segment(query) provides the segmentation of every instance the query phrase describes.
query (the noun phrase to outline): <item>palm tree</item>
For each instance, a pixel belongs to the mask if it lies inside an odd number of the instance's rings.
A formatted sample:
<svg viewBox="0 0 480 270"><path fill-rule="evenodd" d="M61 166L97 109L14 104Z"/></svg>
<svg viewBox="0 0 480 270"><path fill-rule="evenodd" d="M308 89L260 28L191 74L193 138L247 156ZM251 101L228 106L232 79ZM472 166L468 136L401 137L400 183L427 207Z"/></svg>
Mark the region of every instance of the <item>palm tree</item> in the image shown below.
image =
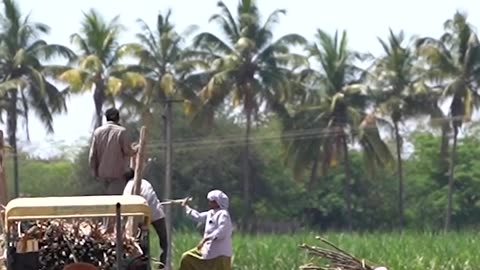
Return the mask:
<svg viewBox="0 0 480 270"><path fill-rule="evenodd" d="M450 162L448 188L448 200L445 219L444 229L448 230L450 226L452 213L456 158L458 133L464 122L470 121L474 108L478 108L480 104L480 99L477 90L478 84L480 81L480 45L477 35L473 32L472 28L467 22L466 15L456 12L452 19L446 21L444 25L446 31L440 39L429 38L431 37L420 38L417 42L417 47L420 55L430 69L427 71L427 75L431 81L436 82L444 83L444 89L443 96L452 98L449 108L449 112L451 119L451 126L453 130L453 143L450 158Z"/></svg>
<svg viewBox="0 0 480 270"><path fill-rule="evenodd" d="M114 104L114 97L119 94L122 90L129 89L143 89L145 82L144 77L135 72L127 70L128 66L120 64L120 61L123 57L125 53L119 45L119 36L124 27L120 24L118 16L107 22L96 10L92 9L84 15L80 32L72 34L70 38L72 43L76 46L79 51L79 55L76 60L77 67L66 69L59 69L57 72L59 80L66 82L69 86L70 93L76 93L94 90L93 96L95 108L95 127L102 125L102 111L103 105L107 102Z"/></svg>
<svg viewBox="0 0 480 270"><path fill-rule="evenodd" d="M282 91L288 88L288 80L283 76L286 72L285 67L289 64L305 61L303 57L290 53L289 46L298 44L302 44L306 42L304 38L295 34L290 34L273 41L272 29L278 23L280 15L286 14L285 10L278 9L269 15L263 25L260 20L260 13L254 0L240 0L237 9L236 19L223 1L218 2L220 13L212 16L210 20L218 23L226 39L224 40L214 34L205 32L201 33L195 37L194 46L202 51L204 56L215 60L213 69L214 75L210 81L199 94L203 105L192 114L195 116L200 116L212 120L215 110L226 102L226 98L230 97L234 107L241 106L245 117L246 126L243 159L243 191L246 215L250 212L250 205L251 181L249 159L252 118L259 111L259 106L268 96L280 98L285 97Z"/></svg>
<svg viewBox="0 0 480 270"><path fill-rule="evenodd" d="M415 52L403 44L404 42L404 35L403 31L396 34L391 31L387 42L379 38L379 41L383 49L383 55L375 62L373 71L374 79L373 83L378 91L375 91L377 105L382 115L388 115L393 123L395 135L397 160L398 190L398 200L399 224L401 229L404 224L404 187L402 159L401 157L402 149L402 138L399 131L399 126L402 121L412 117L424 115L429 115L433 118L440 118L443 114L437 103L438 99L437 95L427 87L420 72L415 68L416 58Z"/></svg>
<svg viewBox="0 0 480 270"><path fill-rule="evenodd" d="M325 174L329 167L336 165L339 158L343 158L345 176L344 193L347 210L346 216L349 229L352 229L352 213L351 190L352 183L350 165L349 149L348 145L358 142L362 148L366 171L373 174L375 167L391 165L393 160L391 153L380 137L375 116L365 113L369 103L367 96L366 87L362 84L364 72L353 64L355 60L359 59L359 55L348 50L346 32L342 32L340 39L337 31L333 37L319 29L316 35L317 42L308 47L310 56L320 63L320 70L309 70L310 75L315 79L311 84L317 93L311 94L313 98L292 115L293 129L315 132L316 136L305 140L301 138L294 140L288 144L288 154L295 164L300 164L299 159L303 159L305 154L310 157L313 168L312 175L316 171L319 161L322 166L322 173Z"/></svg>
<svg viewBox="0 0 480 270"><path fill-rule="evenodd" d="M0 38L0 66L2 74L0 80L0 100L2 112L6 112L8 136L8 140L13 152L14 164L14 184L15 196L19 195L18 161L17 150L17 129L18 117L23 117L26 122L27 139L28 137L28 114L32 109L39 118L49 133L53 132L53 114L66 112L64 93L60 91L46 79L45 73L50 67L42 64L40 60L48 60L53 57L58 56L69 58L73 57L73 53L65 47L48 43L38 37L49 33L50 29L47 25L31 21L28 15L23 17L17 4L12 0L5 0L0 18L1 33Z"/></svg>
<svg viewBox="0 0 480 270"><path fill-rule="evenodd" d="M138 65L131 65L127 68L132 71L138 72L144 76L148 82L148 86L141 92L124 91L120 97L123 102L122 107L128 110L135 115L141 115L145 122L150 125L154 114L160 116L161 112L155 113L154 109L163 108L167 99L173 99L180 96L185 93L194 94L190 90L194 84L189 81L195 77L190 74L199 67L208 67L205 63L187 58L189 52L182 48L185 37L195 30L195 26L189 27L184 33L180 34L175 30L175 25L170 22L171 10L168 10L165 15L159 14L157 17L157 22L156 26L153 30L140 18L138 21L143 32L136 34L139 43L133 43L122 45L121 50L139 60Z"/></svg>
<svg viewBox="0 0 480 270"><path fill-rule="evenodd" d="M186 57L187 53L182 47L184 38L189 35L191 31L195 30L195 26L191 26L182 34L178 34L170 20L171 9L164 15L160 13L157 17L156 27L152 30L142 19L138 19L142 32L136 35L139 42L135 43L126 44L121 47L121 50L137 59L139 61L138 65L130 65L127 69L142 74L148 83L144 90L140 92L130 91L123 91L120 96L123 103L122 108L131 111L130 115L140 115L147 126L152 126L154 115L164 115L165 125L165 130L169 129L171 132L172 122L172 113L171 106L176 98L181 98L182 94L186 93L193 95L191 80L194 76L190 73L195 70L198 66L205 67L202 63ZM171 168L167 164L164 189L166 198L169 198L171 193ZM167 224L167 230L171 229L170 224ZM165 115L161 110L165 109ZM166 213L168 219L170 213ZM170 261L170 257L166 260ZM195 81L192 83L199 83Z"/></svg>

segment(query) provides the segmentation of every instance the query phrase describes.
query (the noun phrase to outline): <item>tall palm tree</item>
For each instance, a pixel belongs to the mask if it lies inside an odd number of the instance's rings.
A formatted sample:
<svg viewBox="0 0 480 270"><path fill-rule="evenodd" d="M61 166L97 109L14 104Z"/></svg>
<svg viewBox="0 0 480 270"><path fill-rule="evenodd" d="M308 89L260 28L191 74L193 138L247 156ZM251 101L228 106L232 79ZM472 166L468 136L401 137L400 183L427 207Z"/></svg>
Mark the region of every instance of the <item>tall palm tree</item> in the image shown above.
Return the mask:
<svg viewBox="0 0 480 270"><path fill-rule="evenodd" d="M455 171L458 133L464 122L470 121L474 108L478 108L480 104L480 98L477 92L480 79L480 44L476 35L467 21L466 15L456 12L452 19L446 21L444 25L445 32L440 39L436 39L428 37L420 38L417 42L418 53L429 67L427 74L432 81L444 83L444 89L443 96L452 98L449 108L449 112L451 119L451 125L453 132L453 143L450 158L450 162L448 188L448 200L445 219L444 229L448 230L450 226L452 213Z"/></svg>
<svg viewBox="0 0 480 270"><path fill-rule="evenodd" d="M281 91L286 90L289 82L284 76L286 65L304 61L303 57L290 53L289 46L298 44L302 44L306 42L304 38L296 34L290 34L273 41L272 29L278 23L280 16L287 12L280 9L273 11L263 24L260 19L260 13L254 0L240 0L237 7L236 19L223 1L217 3L221 13L212 16L210 20L215 22L219 25L225 40L211 33L203 32L196 36L194 42L195 47L202 51L205 56L211 59L216 59L214 63L214 75L210 81L199 94L202 100L202 106L192 113L196 116L204 116L211 120L216 109L225 103L228 96L234 107L241 106L245 117L246 126L243 159L243 191L246 213L250 212L251 181L249 159L252 118L258 112L259 106L269 96L281 98L286 94Z"/></svg>
<svg viewBox="0 0 480 270"><path fill-rule="evenodd" d="M123 65L119 62L123 57L125 53L119 45L119 37L124 27L119 21L119 16L114 17L112 20L107 22L96 10L92 9L84 15L82 26L79 33L72 34L70 38L72 43L78 48L79 54L76 60L76 67L67 69L59 69L57 72L59 80L66 82L69 86L70 93L76 93L88 91L94 91L93 96L95 108L95 127L102 125L102 111L103 105L107 102L114 104L115 96L125 89L142 89L145 85L145 79L139 74L135 72L127 70L128 65Z"/></svg>
<svg viewBox="0 0 480 270"><path fill-rule="evenodd" d="M23 16L17 4L12 0L4 0L3 9L0 15L0 25L1 29L0 40L0 61L1 71L0 96L1 110L6 113L9 144L12 148L14 161L14 184L15 196L19 196L18 158L17 153L17 129L18 117L23 117L26 122L27 139L29 134L28 129L29 112L33 110L49 132L53 132L53 114L66 112L64 93L60 91L46 79L46 72L50 67L42 64L41 60L48 60L53 57L60 56L72 58L73 54L70 50L62 46L48 43L38 37L49 33L50 29L47 25L31 21L28 15Z"/></svg>
<svg viewBox="0 0 480 270"><path fill-rule="evenodd" d="M199 62L186 57L186 52L182 46L185 38L197 27L191 26L182 34L177 33L175 26L170 20L171 16L171 10L168 10L165 15L160 13L158 14L155 28L150 28L143 20L137 19L142 31L136 35L139 43L133 43L122 45L121 50L137 59L139 65L130 65L127 69L142 74L148 83L142 92L129 91L123 91L120 96L123 103L122 107L131 111L133 115L140 115L147 126L152 126L155 115L162 115L166 125L165 130L171 130L173 117L171 107L173 102L177 99L181 99L184 93L195 94L191 89L195 86L189 83L192 78L191 72L198 68L198 64L203 67ZM164 197L169 198L172 191L171 174L171 166L166 168L166 172L164 190ZM169 234L171 230L171 223L167 223L167 228ZM171 218L170 213L166 212L167 219ZM170 152L166 152L171 158L171 147ZM171 260L168 256L167 263Z"/></svg>
<svg viewBox="0 0 480 270"><path fill-rule="evenodd" d="M294 129L309 131L317 133L313 138L302 141L303 137L288 143L288 155L293 158L293 163L300 164L298 159L302 159L304 154L313 159L313 167L315 171L319 161L324 174L330 167L336 165L338 159L343 158L344 171L345 171L344 194L347 207L346 214L348 228L352 229L352 210L351 193L352 179L350 166L349 145L358 142L362 148L366 171L373 174L374 168L378 166L391 166L393 158L387 146L380 137L377 125L377 119L371 114L366 113L369 103L367 90L363 83L363 71L355 66L353 62L361 56L350 51L347 46L347 36L345 31L339 38L338 31L332 36L319 29L316 35L317 42L308 47L309 53L320 65L320 70L309 70L314 79L313 87L316 93L316 97L302 107L293 115Z"/></svg>
<svg viewBox="0 0 480 270"><path fill-rule="evenodd" d="M120 97L124 103L122 107L129 110L136 115L141 115L145 122L151 123L154 114L160 115L161 112L155 113L154 110L164 107L165 102L169 99L173 99L187 92L191 95L194 93L190 90L193 84L190 80L194 77L191 73L200 67L208 67L205 63L187 58L190 54L182 46L185 39L191 32L195 30L196 26L189 27L185 32L180 34L175 30L175 26L170 20L172 10L168 10L165 15L160 13L157 17L156 27L152 30L142 19L138 19L142 32L136 35L139 42L121 45L121 50L139 61L138 65L130 65L128 69L139 73L143 75L149 83L147 87L141 92L124 91Z"/></svg>
<svg viewBox="0 0 480 270"><path fill-rule="evenodd" d="M377 105L382 115L387 115L393 123L396 144L398 187L398 200L399 224L401 229L404 224L404 188L402 158L401 159L402 147L402 138L399 131L399 126L402 121L412 117L424 115L429 115L433 118L441 118L443 114L437 102L439 97L427 87L421 74L415 66L416 62L416 57L415 52L404 44L404 34L402 30L396 35L391 29L388 41L378 39L383 49L383 55L376 60L373 69L373 84L376 88L375 97Z"/></svg>

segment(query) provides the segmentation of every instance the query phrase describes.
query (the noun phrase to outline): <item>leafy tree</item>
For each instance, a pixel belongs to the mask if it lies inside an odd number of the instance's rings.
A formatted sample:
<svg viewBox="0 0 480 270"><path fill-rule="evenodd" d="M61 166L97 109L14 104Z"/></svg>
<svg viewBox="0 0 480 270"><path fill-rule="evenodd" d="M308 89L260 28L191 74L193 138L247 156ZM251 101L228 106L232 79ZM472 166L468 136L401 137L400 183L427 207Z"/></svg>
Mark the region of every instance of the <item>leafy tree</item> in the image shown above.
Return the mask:
<svg viewBox="0 0 480 270"><path fill-rule="evenodd" d="M58 89L45 78L51 66L44 65L41 61L57 56L69 58L73 57L73 53L66 47L54 44L49 44L40 37L49 33L50 29L47 25L31 21L29 16L23 16L17 4L12 0L5 0L0 18L1 33L0 38L0 87L1 95L0 99L1 113L6 113L8 140L13 152L14 164L14 184L15 196L19 196L19 182L17 140L18 118L23 117L26 123L27 137L29 133L28 126L29 112L34 111L49 133L53 133L53 114L66 112L65 97L64 92Z"/></svg>
<svg viewBox="0 0 480 270"><path fill-rule="evenodd" d="M156 110L164 108L164 103L169 99L174 99L181 96L185 93L192 94L191 88L199 87L199 81L193 81L199 77L192 74L199 67L209 67L204 62L189 58L191 52L186 51L183 47L185 37L196 30L196 26L189 27L185 32L180 34L175 29L175 25L170 21L171 13L169 9L165 15L161 14L157 16L156 28L152 29L141 19L138 20L143 32L136 34L139 43L132 43L123 45L122 50L139 60L138 65L131 65L129 69L140 73L147 79L148 83L146 88L142 92L128 91L122 92L120 99L125 103L121 106L137 115L141 115L144 120L150 126L153 119L153 115L158 115L164 113Z"/></svg>
<svg viewBox="0 0 480 270"><path fill-rule="evenodd" d="M422 38L417 41L417 47L422 58L430 67L427 72L427 76L433 81L444 84L444 89L443 96L452 98L449 108L449 114L451 118L451 124L453 131L453 143L450 158L448 196L448 200L444 226L445 230L449 230L453 204L453 195L457 149L457 144L459 128L466 122L470 121L474 108L480 106L480 100L477 91L478 83L480 80L479 74L480 68L480 45L477 35L473 32L472 28L467 22L466 15L457 12L452 19L445 21L445 34L439 39L435 39L428 37Z"/></svg>
<svg viewBox="0 0 480 270"><path fill-rule="evenodd" d="M382 115L387 115L393 123L396 144L398 187L398 202L399 224L402 228L404 224L404 188L402 156L403 149L402 144L402 136L400 135L399 126L403 120L410 119L421 116L428 115L432 118L442 118L443 114L438 104L438 97L437 92L432 91L426 84L423 77L416 66L416 56L414 51L404 44L404 34L402 30L396 35L391 29L388 42L378 38L383 50L383 55L376 59L373 71L374 79L373 84L377 91L374 92L378 109Z"/></svg>
<svg viewBox="0 0 480 270"><path fill-rule="evenodd" d="M345 31L339 38L338 31L332 36L319 29L316 36L317 42L308 47L310 56L320 63L320 70L309 70L316 97L299 109L293 114L291 122L295 123L292 130L298 130L300 134L305 133L307 138L299 136L291 141L288 145L288 154L293 160L297 167L314 162L312 175L317 169L318 163L320 163L324 175L330 166L336 166L338 158L343 158L344 172L344 196L347 207L346 219L348 227L352 229L352 208L351 189L353 184L351 171L349 149L348 145L357 142L361 145L363 151L365 168L372 176L375 167L392 165L392 158L391 153L380 137L377 125L377 119L371 114L365 114L369 102L365 87L362 83L363 71L354 65L354 61L359 58L359 54L350 51L347 46L347 36ZM307 157L314 158L308 163L304 162Z"/></svg>
<svg viewBox="0 0 480 270"><path fill-rule="evenodd" d="M124 27L119 21L119 16L114 17L111 21L106 21L96 10L92 9L84 15L81 28L79 33L72 34L70 38L72 43L78 48L79 54L75 61L77 66L73 68L60 68L55 71L59 79L67 83L71 93L76 93L88 91L94 91L93 96L95 107L95 127L102 125L102 109L104 104L108 102L114 105L114 97L119 94L122 90L129 89L143 89L146 83L143 76L135 72L128 70L128 65L121 64L120 61L125 55L125 50L120 47L118 39Z"/></svg>
<svg viewBox="0 0 480 270"><path fill-rule="evenodd" d="M199 94L201 105L192 113L197 121L213 119L215 110L227 102L226 98L230 98L234 107L242 106L246 124L243 163L243 192L246 209L250 209L251 179L250 167L252 163L249 159L251 130L253 118L258 113L260 104L267 102L273 98L280 98L285 96L288 91L289 82L286 75L288 71L285 67L290 64L296 65L304 62L304 58L289 51L289 46L305 43L305 39L297 34L291 34L281 37L277 40L273 40L273 27L278 23L280 15L286 14L285 10L278 9L269 15L263 25L260 20L260 13L254 0L240 0L237 9L237 15L236 19L223 1L218 2L220 13L212 16L210 20L218 23L227 41L211 33L203 32L195 37L194 46L201 51L206 59L215 59L212 78Z"/></svg>

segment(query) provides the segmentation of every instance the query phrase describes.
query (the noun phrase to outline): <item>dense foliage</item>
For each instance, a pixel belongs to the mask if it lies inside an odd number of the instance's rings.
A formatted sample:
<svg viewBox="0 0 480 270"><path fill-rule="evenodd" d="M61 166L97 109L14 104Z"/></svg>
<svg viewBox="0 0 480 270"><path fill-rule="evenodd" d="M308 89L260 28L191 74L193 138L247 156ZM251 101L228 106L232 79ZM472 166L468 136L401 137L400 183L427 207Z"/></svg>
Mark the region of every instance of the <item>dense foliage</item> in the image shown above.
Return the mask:
<svg viewBox="0 0 480 270"><path fill-rule="evenodd" d="M51 132L54 114L65 111L65 97L88 91L92 91L97 127L102 121L102 109L114 105L121 109L124 121L135 139L141 124L149 127L147 178L160 190L164 183L164 114L166 102L174 102L173 132L174 136L173 191L175 196L195 195L200 205L205 205L201 197L213 187L224 189L232 197L232 215L258 229L271 227L271 220L286 221L283 229L304 225L322 228L377 229L410 226L415 228L465 226L473 225L479 209L475 158L479 149L475 130L464 136L480 100L478 95L480 42L465 15L458 12L444 24L445 32L440 38L420 37L410 44L405 41L403 32L390 31L388 39L378 39L384 50L381 55L373 56L350 48L346 31L331 34L318 29L312 42L294 33L274 39L274 27L287 12L279 8L264 18L254 0L240 0L235 11L220 1L211 20L220 26L220 33L201 32L194 37L192 44L186 44L184 37L198 29L195 25L180 35L170 18L171 11L158 15L156 25L150 26L140 19L142 32L137 34L137 41L120 45L119 38L125 29L118 16L109 20L93 9L85 13L78 31L71 35L72 49L40 40L50 29L45 25L32 21L20 11L14 0L4 0L0 16L0 118L6 117L13 167L11 181L12 195L17 197L19 191L33 195L91 194L98 190L96 181L89 178L87 159L88 146L72 161L62 158L47 161L28 158L17 152L16 135L18 117L25 117L33 109ZM406 133L402 130L425 119L430 120L425 132ZM65 65L48 65L53 56L64 57ZM68 86L64 91L55 86L59 80ZM406 142L413 143L413 151L407 151ZM369 69L360 68L366 63L373 63Z"/></svg>
<svg viewBox="0 0 480 270"><path fill-rule="evenodd" d="M251 148L255 166L253 170L257 182L252 196L255 214L258 220L258 230L268 231L273 230L285 232L299 224L308 226L313 229L341 229L345 224L342 167L333 168L327 176L308 188L301 181L293 181L292 171L283 163L281 144L272 134L278 134L279 125L272 123L257 129L251 139L258 142ZM226 190L232 198L232 214L236 222L243 211L241 188L241 145L236 141L228 143L225 138L240 138L234 135L242 130L229 120L222 120L215 130L216 136L203 137L200 144L197 139L191 145L187 138L200 138L199 134L189 134L187 119L178 118L174 134L183 134L175 152L173 192L175 197L194 196L196 206L206 207L204 197L210 188L217 187ZM415 152L404 160L405 174L405 210L407 226L413 229L440 229L442 224L447 200L448 171L439 165L438 146L442 138L427 132L411 134L409 140L414 141ZM353 219L355 228L367 230L389 230L396 227L397 221L396 194L397 196L396 173L387 170L379 171L373 178L366 174L359 151L352 151L352 176L355 181L352 189ZM34 196L95 194L96 181L88 177L87 151L86 147L73 162L66 159L43 160L24 156L20 159L21 192ZM475 226L480 214L478 195L480 191L480 174L477 157L480 153L480 142L477 132L459 141L459 165L456 172L458 176L455 191L452 223L457 229ZM155 136L150 142L149 155L152 159L146 170L146 176L161 197L164 175L164 154L159 143L161 136ZM175 209L177 226L191 224L182 220L180 211ZM283 226L274 226L267 221L285 222ZM302 177L308 181L309 174Z"/></svg>

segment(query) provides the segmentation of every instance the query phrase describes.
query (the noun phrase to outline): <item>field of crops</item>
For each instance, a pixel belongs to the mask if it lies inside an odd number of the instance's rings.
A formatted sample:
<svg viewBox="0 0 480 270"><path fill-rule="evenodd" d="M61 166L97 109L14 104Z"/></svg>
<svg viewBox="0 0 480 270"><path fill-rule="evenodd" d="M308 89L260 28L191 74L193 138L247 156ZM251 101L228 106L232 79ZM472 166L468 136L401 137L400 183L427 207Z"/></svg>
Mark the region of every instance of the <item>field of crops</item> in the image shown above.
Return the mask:
<svg viewBox="0 0 480 270"><path fill-rule="evenodd" d="M386 265L391 270L480 270L480 255L478 251L480 247L479 234L471 232L463 232L461 233L440 234L426 233L384 234L351 234L329 233L322 236L356 256L372 262L376 265ZM311 258L298 248L300 243L316 244L315 234L311 233L306 234L249 236L235 235L234 240L234 270L290 270L297 269L301 265L311 261ZM193 233L178 233L174 234L174 264L176 269L182 252L194 247L200 239L200 235ZM158 245L153 237L152 242L153 255L158 256Z"/></svg>

